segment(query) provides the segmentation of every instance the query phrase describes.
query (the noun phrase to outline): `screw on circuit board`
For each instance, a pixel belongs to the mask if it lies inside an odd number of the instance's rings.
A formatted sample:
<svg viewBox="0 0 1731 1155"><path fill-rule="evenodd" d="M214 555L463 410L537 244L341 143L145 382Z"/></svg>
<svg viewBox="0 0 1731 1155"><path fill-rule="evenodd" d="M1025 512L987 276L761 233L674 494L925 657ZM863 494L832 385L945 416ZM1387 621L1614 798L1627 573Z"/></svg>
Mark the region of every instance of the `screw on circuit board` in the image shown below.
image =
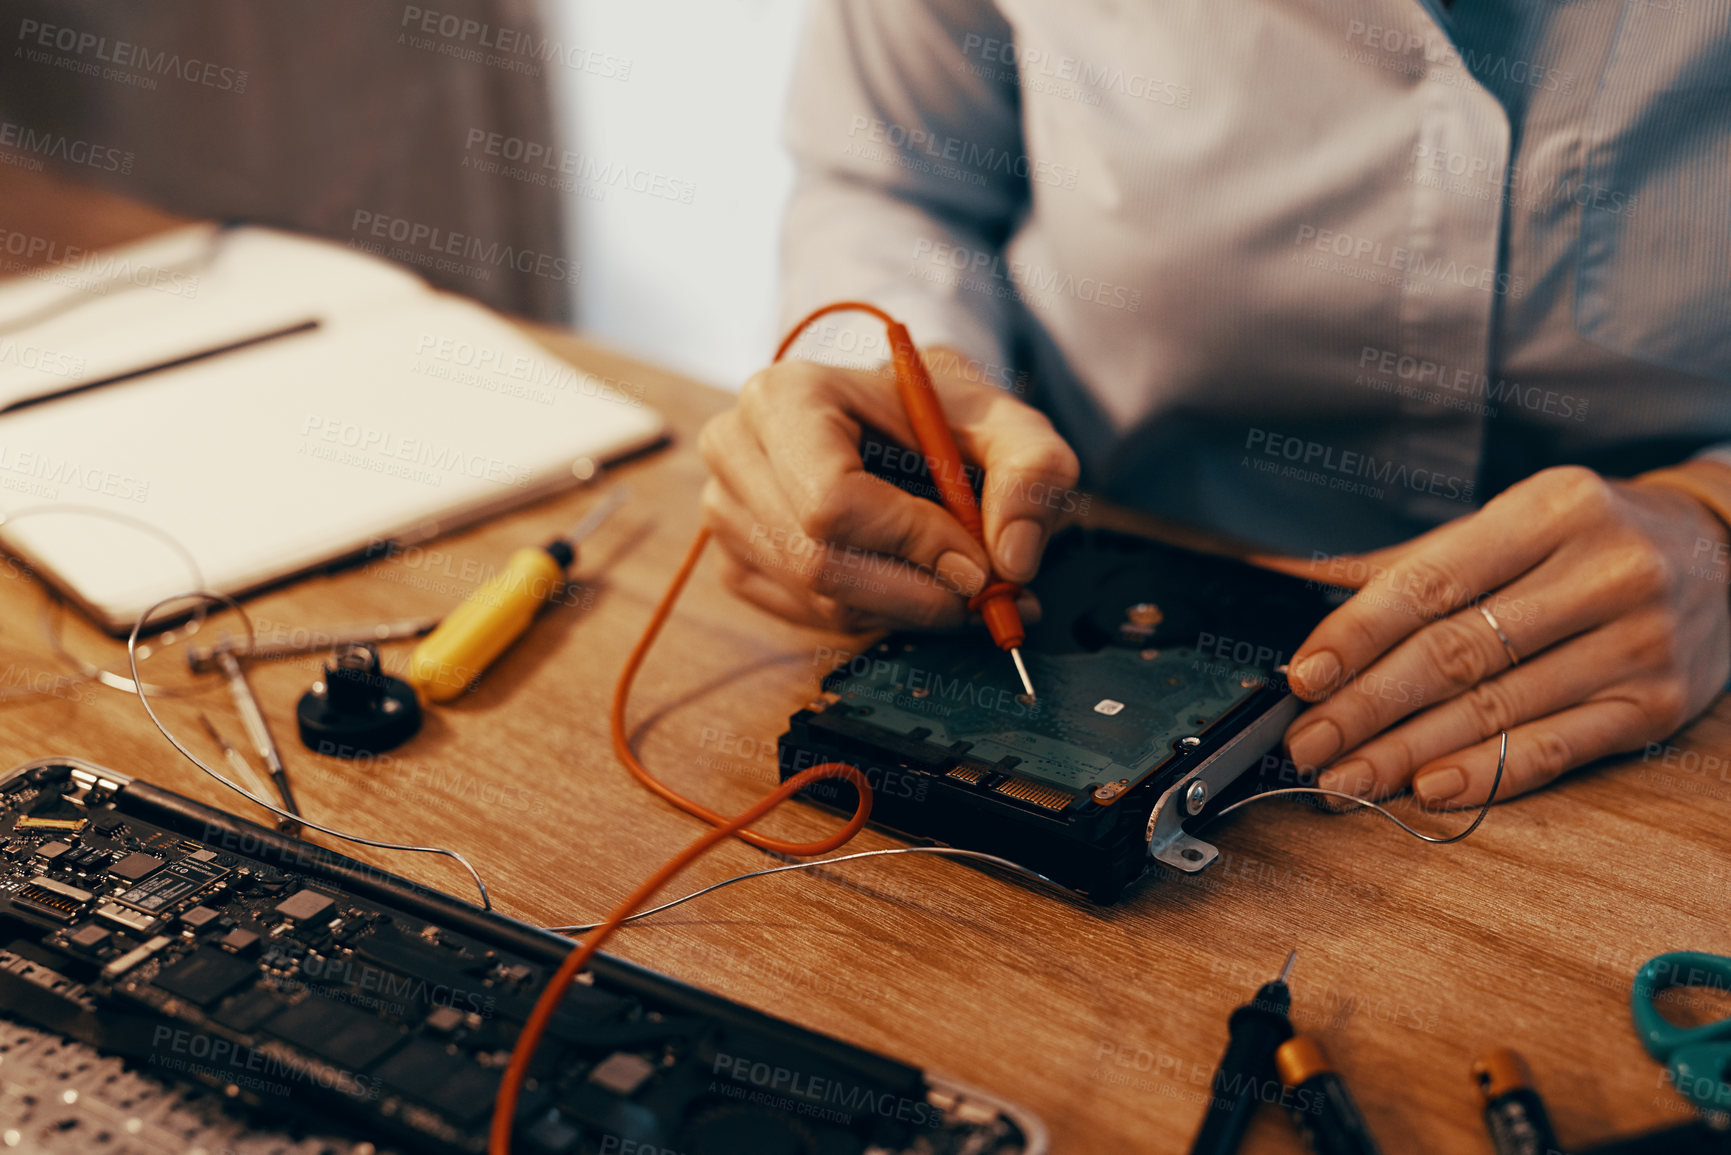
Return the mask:
<svg viewBox="0 0 1731 1155"><path fill-rule="evenodd" d="M1115 782L1101 784L1092 790L1092 796L1097 802L1104 803L1112 801L1124 792L1130 783L1126 777Z"/></svg>

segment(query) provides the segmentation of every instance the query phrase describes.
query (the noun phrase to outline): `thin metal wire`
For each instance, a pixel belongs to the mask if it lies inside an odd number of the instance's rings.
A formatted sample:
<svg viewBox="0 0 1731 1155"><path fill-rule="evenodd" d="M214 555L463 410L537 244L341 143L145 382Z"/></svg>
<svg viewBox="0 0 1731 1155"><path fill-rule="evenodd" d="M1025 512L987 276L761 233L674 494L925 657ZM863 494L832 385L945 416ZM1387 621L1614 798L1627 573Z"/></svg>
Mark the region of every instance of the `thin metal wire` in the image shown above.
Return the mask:
<svg viewBox="0 0 1731 1155"><path fill-rule="evenodd" d="M195 557L178 539L153 523L121 512L87 504L35 504L13 512L0 511L0 528L22 519L45 514L71 514L97 517L144 532L164 544L184 562L194 587L203 587L205 579ZM50 648L55 656L72 668L80 678L128 694L137 693L135 682L117 673L78 657L66 649L59 625L63 615L64 601L54 588L42 582L45 597L39 619ZM185 696L198 689L151 685L149 691L161 697ZM203 606L184 631L188 634L196 633L203 620Z"/></svg>
<svg viewBox="0 0 1731 1155"><path fill-rule="evenodd" d="M1495 798L1504 774L1508 744L1508 734L1505 729L1501 734L1498 764L1490 792L1471 824L1455 835L1444 837L1426 834L1413 828L1387 808L1365 799L1347 793L1316 787L1296 787L1275 789L1257 794L1223 808L1214 815L1215 820L1242 807L1271 797L1297 795L1317 795L1338 798L1372 810L1391 821L1409 834L1428 843L1443 845L1461 841L1474 832L1485 818Z"/></svg>
<svg viewBox="0 0 1731 1155"><path fill-rule="evenodd" d="M129 667L139 700L155 727L182 755L210 777L258 805L283 818L342 840L378 849L434 854L455 860L470 874L481 895L481 908L491 910L489 893L479 873L460 852L446 848L393 843L354 835L313 821L302 815L292 814L213 769L193 753L164 725L151 704L146 685L139 676L137 646L140 634L151 615L170 603L195 598L224 604L239 615L246 628L247 650L251 650L255 636L250 618L236 600L226 595L209 591L195 590L161 599L143 612L132 628L127 641L127 651Z"/></svg>
<svg viewBox="0 0 1731 1155"><path fill-rule="evenodd" d="M883 856L907 854L931 854L986 862L1070 893L1068 889L1050 878L1012 861L988 853L958 848L921 846L873 850L767 868L730 877L673 900L629 916L622 922L630 923L673 908L735 883L785 872L816 869L847 861ZM558 934L581 934L597 929L602 923L543 928Z"/></svg>
<svg viewBox="0 0 1731 1155"><path fill-rule="evenodd" d="M815 869L843 862L873 857L904 854L932 854L986 862L1067 892L1068 888L1048 877L1010 860L983 852L949 847L902 847L861 852L758 870L727 878L673 900L637 913L622 921L630 923L673 908L735 883L785 872ZM1271 790L1237 802L1217 812L1215 818L1259 800L1276 796L1306 794L1338 797L1375 811L1421 840L1438 845L1461 841L1481 825L1497 793L1505 770L1508 739L1507 731L1502 731L1497 768L1489 794L1471 824L1462 831L1450 837L1429 835L1412 828L1386 808L1356 796L1323 788L1301 787ZM600 927L600 923L543 928L555 933L571 935L586 933Z"/></svg>

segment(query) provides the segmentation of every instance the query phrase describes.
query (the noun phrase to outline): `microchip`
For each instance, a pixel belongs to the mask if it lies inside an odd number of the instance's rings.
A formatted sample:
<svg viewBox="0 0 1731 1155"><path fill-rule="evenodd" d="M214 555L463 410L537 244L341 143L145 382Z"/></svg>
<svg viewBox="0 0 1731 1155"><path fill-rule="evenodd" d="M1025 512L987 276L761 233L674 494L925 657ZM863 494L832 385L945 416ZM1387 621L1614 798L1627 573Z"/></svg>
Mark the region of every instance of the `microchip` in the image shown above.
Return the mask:
<svg viewBox="0 0 1731 1155"><path fill-rule="evenodd" d="M331 897L311 889L302 889L276 905L275 910L298 924L328 922L333 915L335 903Z"/></svg>
<svg viewBox="0 0 1731 1155"><path fill-rule="evenodd" d="M616 1052L596 1066L588 1076L589 1081L619 1096L630 1096L653 1074L654 1065L638 1054L627 1052Z"/></svg>
<svg viewBox="0 0 1731 1155"><path fill-rule="evenodd" d="M200 905L193 908L181 914L180 919L182 924L196 931L202 929L208 924L221 918L219 912Z"/></svg>
<svg viewBox="0 0 1731 1155"><path fill-rule="evenodd" d="M302 1047L348 1070L361 1070L375 1062L396 1045L403 1035L401 1028L386 1020L339 1002L316 996L307 998L276 1016L265 1028L274 1036Z"/></svg>
<svg viewBox="0 0 1731 1155"><path fill-rule="evenodd" d="M442 1046L423 1039L412 1039L376 1069L376 1076L389 1087L429 1105L444 1108L441 1091L448 1082L473 1064L467 1056L449 1053Z"/></svg>
<svg viewBox="0 0 1731 1155"><path fill-rule="evenodd" d="M286 1004L269 989L262 986L254 986L230 998L221 1007L209 1013L212 1019L241 1032L248 1032L283 1009Z"/></svg>
<svg viewBox="0 0 1731 1155"><path fill-rule="evenodd" d="M159 973L154 980L154 985L200 1006L208 1006L257 974L253 964L209 947L201 948Z"/></svg>
<svg viewBox="0 0 1731 1155"><path fill-rule="evenodd" d="M162 866L165 860L142 852L131 852L110 866L109 873L119 878L130 881L136 881L143 878Z"/></svg>
<svg viewBox="0 0 1731 1155"><path fill-rule="evenodd" d="M212 885L227 873L225 869L210 863L183 859L154 874L144 881L114 896L115 900L150 913L158 913L185 898Z"/></svg>
<svg viewBox="0 0 1731 1155"><path fill-rule="evenodd" d="M92 951L98 948L112 936L109 931L94 925L87 925L69 936L68 940L71 945L86 951Z"/></svg>
<svg viewBox="0 0 1731 1155"><path fill-rule="evenodd" d="M441 1111L449 1118L463 1126L472 1126L492 1111L501 1077L499 1070L485 1068L471 1063L442 1084L438 1091L438 1101Z"/></svg>
<svg viewBox="0 0 1731 1155"><path fill-rule="evenodd" d="M43 844L37 848L36 853L39 857L51 861L72 850L71 844L63 841L55 840Z"/></svg>
<svg viewBox="0 0 1731 1155"><path fill-rule="evenodd" d="M251 931L237 928L227 933L219 942L220 946L237 954L244 954L257 948L259 941L259 935Z"/></svg>

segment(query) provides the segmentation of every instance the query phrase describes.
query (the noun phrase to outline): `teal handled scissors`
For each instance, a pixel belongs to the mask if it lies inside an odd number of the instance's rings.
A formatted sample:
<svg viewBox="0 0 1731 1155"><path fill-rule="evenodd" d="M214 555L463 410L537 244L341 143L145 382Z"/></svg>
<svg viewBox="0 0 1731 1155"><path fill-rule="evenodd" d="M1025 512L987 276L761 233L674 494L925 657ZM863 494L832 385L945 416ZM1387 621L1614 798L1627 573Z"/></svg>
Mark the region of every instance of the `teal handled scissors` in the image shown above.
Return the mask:
<svg viewBox="0 0 1731 1155"><path fill-rule="evenodd" d="M1688 951L1665 953L1648 960L1636 973L1631 993L1631 1008L1635 1028L1646 1050L1656 1060L1665 1064L1675 1089L1704 1111L1731 1112L1731 1018L1692 1027L1677 1026L1666 1018L1654 1001L1665 990L1681 987L1698 987L1731 993L1731 957Z"/></svg>

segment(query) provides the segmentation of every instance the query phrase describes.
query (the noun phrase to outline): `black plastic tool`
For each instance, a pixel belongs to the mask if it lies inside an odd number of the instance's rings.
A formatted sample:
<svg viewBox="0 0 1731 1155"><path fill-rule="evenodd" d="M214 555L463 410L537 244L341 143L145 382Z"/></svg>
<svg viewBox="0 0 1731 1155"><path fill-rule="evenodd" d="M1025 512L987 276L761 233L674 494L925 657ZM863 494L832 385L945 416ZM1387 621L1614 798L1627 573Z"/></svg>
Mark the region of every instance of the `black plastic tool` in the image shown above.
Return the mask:
<svg viewBox="0 0 1731 1155"><path fill-rule="evenodd" d="M1211 1096L1200 1128L1191 1147L1191 1155L1233 1155L1238 1149L1253 1113L1262 1102L1280 1102L1282 1089L1273 1060L1278 1047L1294 1035L1289 1017L1291 994L1286 982L1296 959L1296 949L1290 953L1278 976L1258 989L1252 1001L1235 1009L1229 1019L1230 1040L1211 1083Z"/></svg>
<svg viewBox="0 0 1731 1155"><path fill-rule="evenodd" d="M297 713L301 741L316 753L352 758L370 756L399 746L418 731L423 716L414 689L405 681L382 673L377 649L369 644L348 643L337 647L320 680L299 699Z"/></svg>

